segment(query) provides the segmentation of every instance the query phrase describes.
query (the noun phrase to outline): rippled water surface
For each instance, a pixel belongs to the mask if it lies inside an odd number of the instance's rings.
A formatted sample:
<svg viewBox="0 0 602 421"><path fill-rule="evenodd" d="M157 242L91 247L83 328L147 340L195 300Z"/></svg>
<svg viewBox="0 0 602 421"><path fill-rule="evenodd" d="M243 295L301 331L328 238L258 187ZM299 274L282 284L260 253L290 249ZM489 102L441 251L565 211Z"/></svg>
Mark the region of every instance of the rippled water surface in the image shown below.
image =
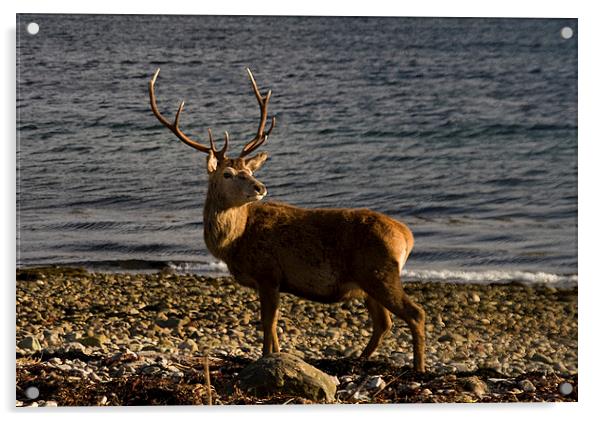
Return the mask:
<svg viewBox="0 0 602 421"><path fill-rule="evenodd" d="M180 99L187 99L181 127L193 137L205 142L207 126L217 133L229 130L235 149L254 136L259 112L243 68L251 67L261 87L274 90L270 108L279 123L264 148L272 157L257 176L268 186L269 198L307 207L369 207L405 221L415 233L416 246L406 268L411 271L510 273L514 271L577 274L577 20L552 19L467 19L167 16L20 15L17 26L18 204L18 265L81 263L102 267L152 266L164 262L205 271L223 268L207 253L202 236L202 209L206 189L205 156L184 145L162 127L149 110L146 84L157 67L162 71L156 87L161 110L172 117ZM30 20L40 24L40 33L31 37L24 29ZM559 35L562 27L571 26L576 36L567 40Z"/></svg>

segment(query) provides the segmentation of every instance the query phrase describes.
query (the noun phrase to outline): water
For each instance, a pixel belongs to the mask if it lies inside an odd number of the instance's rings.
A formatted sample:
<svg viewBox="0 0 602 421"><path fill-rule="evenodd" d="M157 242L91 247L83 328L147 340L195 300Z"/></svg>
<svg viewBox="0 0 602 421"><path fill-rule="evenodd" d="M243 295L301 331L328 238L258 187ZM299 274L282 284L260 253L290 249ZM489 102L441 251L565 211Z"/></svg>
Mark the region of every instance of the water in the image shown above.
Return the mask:
<svg viewBox="0 0 602 421"><path fill-rule="evenodd" d="M414 231L417 243L406 267L408 276L420 279L489 282L520 280L527 282L577 282L577 21L573 19L489 19L158 16L21 15L18 19L17 74L18 151L17 155L18 265L81 264L105 270L155 269L167 264L179 270L218 273L226 268L207 253L202 236L202 209L206 188L205 155L182 144L155 120L148 106L147 83L157 66L162 70L156 87L160 109L172 117L180 99L187 99L181 126L192 137L206 143L207 126L216 134L228 129L236 152L254 135L259 112L243 68L250 66L261 88L274 90L269 112L276 115L279 123L264 148L272 157L257 176L268 186L269 198L307 207L369 207L405 221ZM40 33L30 37L24 29L31 20L40 24ZM574 38L564 40L559 33L566 26L573 28Z"/></svg>

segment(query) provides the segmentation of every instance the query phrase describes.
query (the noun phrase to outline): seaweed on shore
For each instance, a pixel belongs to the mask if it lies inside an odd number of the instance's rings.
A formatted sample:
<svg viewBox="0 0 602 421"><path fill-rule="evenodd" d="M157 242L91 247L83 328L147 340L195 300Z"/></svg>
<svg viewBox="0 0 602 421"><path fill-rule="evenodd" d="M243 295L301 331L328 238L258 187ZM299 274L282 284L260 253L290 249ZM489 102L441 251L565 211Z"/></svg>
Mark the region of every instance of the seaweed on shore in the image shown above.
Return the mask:
<svg viewBox="0 0 602 421"><path fill-rule="evenodd" d="M364 379L377 372L384 380L387 386L381 390L373 392L365 399L359 402L349 394L339 394L337 403L455 403L494 402L550 402L577 401L578 375L561 376L554 373L531 372L512 378L488 369L445 375L430 373L423 374L414 372L408 367L399 367L382 361L365 363L351 359L324 359L310 362L330 374L340 376L352 374ZM40 359L22 359L18 362L17 377L17 399L26 402L25 390L32 385L40 390L40 399L54 401L61 406L75 406L208 405L209 396L205 381L201 358L194 358L187 362L186 376L180 380L144 375L138 375L116 378L108 382L94 382L76 377L44 365ZM238 357L225 357L218 363L213 363L211 375L211 392L214 404L223 405L270 404L309 404L315 402L292 395L281 393L261 399L244 393L236 385L237 375L251 360ZM480 396L466 390L464 380L475 377L489 385L488 392ZM559 392L559 385L566 382L573 386L572 392L566 397ZM534 387L533 391L520 390L518 386L522 381L529 381Z"/></svg>

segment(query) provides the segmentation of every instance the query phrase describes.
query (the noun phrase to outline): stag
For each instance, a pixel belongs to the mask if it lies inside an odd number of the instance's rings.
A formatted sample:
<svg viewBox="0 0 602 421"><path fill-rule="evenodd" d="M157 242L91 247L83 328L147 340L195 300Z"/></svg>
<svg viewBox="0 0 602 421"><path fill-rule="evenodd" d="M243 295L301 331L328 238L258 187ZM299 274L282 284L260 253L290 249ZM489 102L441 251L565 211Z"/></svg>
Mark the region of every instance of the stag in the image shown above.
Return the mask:
<svg viewBox="0 0 602 421"><path fill-rule="evenodd" d="M262 202L267 193L266 186L255 177L255 172L261 168L268 156L265 151L249 156L266 142L276 123L275 117L271 118L270 128L266 131L271 90L262 96L251 71L246 68L260 111L259 125L255 137L245 145L238 157L231 158L226 155L230 138L226 131L224 145L220 150L216 149L212 131L208 129L209 146L190 139L178 126L185 102L181 102L172 123L158 110L154 87L159 73L159 68L149 82L149 92L151 109L157 119L184 143L207 154L208 189L204 209L204 239L208 249L215 257L225 262L234 279L241 285L253 288L259 293L263 334L263 355L279 351L279 343L276 331L280 293L290 293L303 298L324 303L333 303L356 298L364 298L373 326L372 336L359 358L369 358L392 327L391 312L407 323L412 334L414 370L425 372L425 313L422 307L414 302L405 294L400 281L401 271L413 247L413 236L407 225L370 209L305 209L282 203Z"/></svg>

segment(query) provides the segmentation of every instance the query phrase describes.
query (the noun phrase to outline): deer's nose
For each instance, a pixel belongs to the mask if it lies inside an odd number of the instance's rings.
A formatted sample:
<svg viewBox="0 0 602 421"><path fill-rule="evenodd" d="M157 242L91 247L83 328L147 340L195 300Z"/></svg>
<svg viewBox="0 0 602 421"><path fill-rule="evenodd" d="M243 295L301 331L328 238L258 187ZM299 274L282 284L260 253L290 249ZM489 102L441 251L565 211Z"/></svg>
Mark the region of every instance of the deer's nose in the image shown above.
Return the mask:
<svg viewBox="0 0 602 421"><path fill-rule="evenodd" d="M254 186L254 188L255 192L261 195L265 195L267 192L267 188L262 184L256 183Z"/></svg>

